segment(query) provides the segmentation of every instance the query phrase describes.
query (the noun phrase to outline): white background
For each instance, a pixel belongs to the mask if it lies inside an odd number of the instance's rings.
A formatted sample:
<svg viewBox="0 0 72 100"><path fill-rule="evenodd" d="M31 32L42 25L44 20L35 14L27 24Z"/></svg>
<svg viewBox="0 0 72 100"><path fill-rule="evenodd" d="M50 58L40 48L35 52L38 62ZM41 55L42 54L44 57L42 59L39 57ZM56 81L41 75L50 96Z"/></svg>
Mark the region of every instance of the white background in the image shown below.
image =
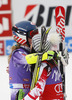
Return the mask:
<svg viewBox="0 0 72 100"><path fill-rule="evenodd" d="M8 57L6 56L1 56L0 59L0 100L10 100L10 95L9 82L9 76L6 72L6 68L8 65ZM72 53L70 53L69 56L70 56L69 61L68 67L67 65L65 69L66 71L65 70L66 73L66 91L67 99L65 100L72 100Z"/></svg>
<svg viewBox="0 0 72 100"><path fill-rule="evenodd" d="M36 4L40 5L38 4L43 4L47 9L47 7L60 6L64 6L66 10L66 7L70 5L71 7L72 3L72 0L12 0L12 23L14 24L18 22L23 19L23 18L27 5L32 4ZM9 81L9 76L6 72L6 68L8 65L8 57L6 56L1 56L0 59L0 100L10 100L10 96ZM65 100L72 100L72 53L70 53L69 65L65 67L66 71L65 71L66 73L66 89L67 99ZM72 35L72 10L71 12L70 21L69 26L66 26L66 35L69 36L69 33L71 37ZM55 24L53 20L52 21L52 26L54 27ZM46 15L44 15L45 17L45 22L46 20Z"/></svg>

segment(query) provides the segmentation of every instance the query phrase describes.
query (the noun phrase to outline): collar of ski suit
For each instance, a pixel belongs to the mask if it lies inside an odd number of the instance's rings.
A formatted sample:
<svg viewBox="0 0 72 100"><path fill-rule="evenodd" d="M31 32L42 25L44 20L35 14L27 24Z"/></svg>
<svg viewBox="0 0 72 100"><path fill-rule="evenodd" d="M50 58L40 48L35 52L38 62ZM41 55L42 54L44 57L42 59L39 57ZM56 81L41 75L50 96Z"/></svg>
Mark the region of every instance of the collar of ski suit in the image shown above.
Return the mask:
<svg viewBox="0 0 72 100"><path fill-rule="evenodd" d="M19 47L25 49L30 52L31 51L29 47L25 46L21 46Z"/></svg>

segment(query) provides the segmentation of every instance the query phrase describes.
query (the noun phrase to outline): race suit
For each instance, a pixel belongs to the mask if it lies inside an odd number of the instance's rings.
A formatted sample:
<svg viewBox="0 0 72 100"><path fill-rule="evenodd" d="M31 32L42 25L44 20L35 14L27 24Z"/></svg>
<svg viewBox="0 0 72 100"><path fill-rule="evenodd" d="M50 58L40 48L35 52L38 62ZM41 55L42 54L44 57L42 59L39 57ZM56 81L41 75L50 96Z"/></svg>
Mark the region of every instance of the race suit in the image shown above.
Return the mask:
<svg viewBox="0 0 72 100"><path fill-rule="evenodd" d="M30 92L31 78L30 66L31 65L27 64L27 62L25 58L26 55L30 53L30 49L27 47L20 47L20 48L13 51L9 66L9 82L11 90L11 100L15 100L17 92L20 90L18 89L23 89L24 94L25 92L24 97L27 93L28 95L29 90Z"/></svg>
<svg viewBox="0 0 72 100"><path fill-rule="evenodd" d="M48 62L48 64L52 67L49 67L48 72L48 73L45 73L44 70L44 66L45 66L43 63L41 68L40 71L42 73L34 89L29 92L28 95L25 96L23 100L36 100L38 96L39 98L39 100L64 100L64 97L62 89L62 80L60 70L59 72L58 68L53 61L52 59L52 62ZM44 76L43 78L43 73L46 74L47 76L47 78L44 74ZM51 73L50 71L51 69Z"/></svg>

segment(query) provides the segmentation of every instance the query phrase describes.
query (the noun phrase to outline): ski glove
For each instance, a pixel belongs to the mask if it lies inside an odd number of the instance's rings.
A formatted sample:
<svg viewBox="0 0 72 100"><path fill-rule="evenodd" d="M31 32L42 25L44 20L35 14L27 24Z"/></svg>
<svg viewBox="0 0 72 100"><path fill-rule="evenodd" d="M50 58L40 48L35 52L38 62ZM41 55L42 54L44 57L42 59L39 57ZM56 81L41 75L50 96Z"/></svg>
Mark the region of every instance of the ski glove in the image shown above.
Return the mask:
<svg viewBox="0 0 72 100"><path fill-rule="evenodd" d="M22 100L24 98L24 94L25 94L23 91L23 89L19 89L18 94L17 92L16 99L14 100Z"/></svg>
<svg viewBox="0 0 72 100"><path fill-rule="evenodd" d="M58 55L59 56L61 61L64 66L67 66L68 64L69 55L67 50L65 48L63 51L63 55L60 51Z"/></svg>
<svg viewBox="0 0 72 100"><path fill-rule="evenodd" d="M64 48L63 53L63 57L66 63L68 64L69 54L66 48L65 50Z"/></svg>

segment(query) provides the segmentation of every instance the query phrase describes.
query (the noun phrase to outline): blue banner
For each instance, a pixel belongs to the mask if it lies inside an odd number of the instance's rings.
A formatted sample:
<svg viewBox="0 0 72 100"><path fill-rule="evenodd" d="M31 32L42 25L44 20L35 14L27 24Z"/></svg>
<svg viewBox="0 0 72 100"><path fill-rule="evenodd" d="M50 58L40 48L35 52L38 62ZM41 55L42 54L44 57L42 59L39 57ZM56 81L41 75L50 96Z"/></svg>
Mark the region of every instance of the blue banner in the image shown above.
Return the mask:
<svg viewBox="0 0 72 100"><path fill-rule="evenodd" d="M68 52L72 52L72 37L66 37L65 40L65 45L68 50Z"/></svg>
<svg viewBox="0 0 72 100"><path fill-rule="evenodd" d="M5 54L8 55L11 53L11 47L14 45L16 45L16 42L13 40L6 40L6 45ZM72 37L65 37L65 46L68 50L68 52L72 52Z"/></svg>
<svg viewBox="0 0 72 100"><path fill-rule="evenodd" d="M13 40L6 40L6 51L5 51L7 56L8 55L11 53L11 47L14 45L16 45L16 42Z"/></svg>

